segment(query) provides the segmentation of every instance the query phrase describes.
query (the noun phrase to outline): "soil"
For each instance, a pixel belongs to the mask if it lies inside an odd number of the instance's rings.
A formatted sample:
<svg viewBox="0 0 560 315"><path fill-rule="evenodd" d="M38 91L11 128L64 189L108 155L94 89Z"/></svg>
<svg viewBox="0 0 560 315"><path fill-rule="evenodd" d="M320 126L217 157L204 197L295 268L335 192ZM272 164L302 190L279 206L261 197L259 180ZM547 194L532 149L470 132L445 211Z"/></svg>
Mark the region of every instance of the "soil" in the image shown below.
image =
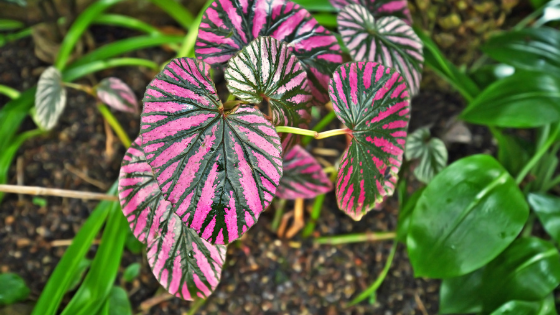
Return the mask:
<svg viewBox="0 0 560 315"><path fill-rule="evenodd" d="M393 264L373 303L366 301L352 307L346 307L347 303L371 284L383 268L391 247L391 241L342 245L318 245L299 237L288 240L279 239L270 229L274 210L267 210L254 227L239 241L229 246L221 282L216 291L199 310L198 314L436 314L438 309L439 281L415 278L404 246L399 245ZM103 192L117 179L121 160L125 150L118 140L111 142L107 151L107 139L102 118L92 98L70 89L67 107L57 127L46 135L29 140L18 150L19 172L14 162L9 175L9 182L14 185L19 174L25 185L62 188L82 191ZM0 206L0 272L15 272L24 278L31 289L30 304L37 299L66 247L52 245L53 240L71 240L97 203L92 201L47 197L45 206L40 205L29 196L7 195ZM329 193L313 236L386 231L395 231L397 222L398 205L395 197L388 200L381 210L371 212L359 222L355 222L338 210L334 194ZM449 126L465 105L462 97L448 90L425 86L413 100L411 131L423 126L431 126L434 135L441 137L449 136ZM28 38L0 47L0 82L21 91L35 84L40 74L48 65L35 58L32 39ZM142 255L125 250L118 279L118 285L125 267L134 262L142 263L141 274L134 282L123 284L129 292L133 307L137 310L142 302L164 293ZM468 131L466 143L448 143L450 162L470 154L495 152L491 136L485 128L470 125L464 126ZM80 81L85 84L92 84L108 76L118 77L130 85L140 99L147 84L155 74L148 70L131 67L103 71ZM90 29L98 46L136 33L120 29L95 26ZM174 298L153 306L148 314L183 314L190 309L191 303ZM116 116L132 139L139 133L139 118L131 114L116 112ZM132 53L128 56L147 58L160 63L174 55L159 48ZM344 150L344 139L317 141L311 145ZM34 129L34 123L29 119L23 123L22 130ZM93 246L87 256L93 258L97 246ZM411 178L410 190L420 185ZM0 95L0 104L5 104L9 99ZM67 303L71 296L69 292L62 303ZM333 122L331 128L338 128L338 122ZM333 164L335 158L326 158Z"/></svg>

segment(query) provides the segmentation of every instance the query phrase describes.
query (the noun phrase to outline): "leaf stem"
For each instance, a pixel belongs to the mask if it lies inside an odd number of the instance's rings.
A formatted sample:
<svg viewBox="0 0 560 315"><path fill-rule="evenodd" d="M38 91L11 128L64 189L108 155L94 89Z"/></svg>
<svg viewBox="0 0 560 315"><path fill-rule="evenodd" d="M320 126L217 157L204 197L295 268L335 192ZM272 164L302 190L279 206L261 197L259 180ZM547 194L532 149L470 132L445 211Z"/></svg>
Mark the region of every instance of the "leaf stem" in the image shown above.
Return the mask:
<svg viewBox="0 0 560 315"><path fill-rule="evenodd" d="M0 94L3 94L12 99L15 99L19 97L21 93L18 91L8 86L2 85L0 85Z"/></svg>
<svg viewBox="0 0 560 315"><path fill-rule="evenodd" d="M320 132L330 124L336 117L336 115L334 111L330 111L329 113L318 122L312 130L319 132ZM303 137L301 141L303 146L305 146L314 138L310 137Z"/></svg>
<svg viewBox="0 0 560 315"><path fill-rule="evenodd" d="M22 194L35 195L52 196L72 198L80 199L101 200L117 201L118 197L117 196L99 193L76 191L70 190L56 189L46 188L42 187L30 186L8 185L0 184L0 192Z"/></svg>
<svg viewBox="0 0 560 315"><path fill-rule="evenodd" d="M351 243L368 242L376 241L391 240L396 238L396 232L377 232L379 233L365 232L367 233L354 234L350 234L334 236L319 237L314 240L314 243L318 244L333 245L347 244Z"/></svg>
<svg viewBox="0 0 560 315"><path fill-rule="evenodd" d="M85 92L91 95L95 96L93 92L93 89L89 86L68 82L62 82L63 85L67 87L68 87Z"/></svg>
<svg viewBox="0 0 560 315"><path fill-rule="evenodd" d="M309 237L313 233L315 229L316 223L321 214L322 208L326 195L327 194L321 194L315 198L313 205L312 210L309 221L307 223L301 235L305 238ZM322 170L326 173L331 173L330 178L331 182L335 181L338 174L337 168L331 166Z"/></svg>
<svg viewBox="0 0 560 315"><path fill-rule="evenodd" d="M560 123L555 125L554 129L548 138L524 167L519 173L516 179L516 183L519 185L531 170L538 162L548 150L556 140L556 139L560 133Z"/></svg>
<svg viewBox="0 0 560 315"><path fill-rule="evenodd" d="M275 210L275 213L271 226L272 231L276 233L281 222L282 217L283 217L285 205L286 205L287 201L286 199L279 199Z"/></svg>
<svg viewBox="0 0 560 315"><path fill-rule="evenodd" d="M362 301L372 295L380 286L383 282L387 275L390 268L395 255L398 243L396 240L393 244L385 265L379 276L371 286L350 302L347 306L351 306L356 304Z"/></svg>
<svg viewBox="0 0 560 315"><path fill-rule="evenodd" d="M320 133L317 132L317 131L298 128L294 127L284 126L277 126L275 130L279 133L289 133L302 135L314 137L316 139L322 139L338 135L344 135L352 133L349 129L336 129Z"/></svg>
<svg viewBox="0 0 560 315"><path fill-rule="evenodd" d="M130 147L131 143L130 139L116 118L105 104L99 103L98 108L101 113L106 120L115 132L119 138L120 140L126 148Z"/></svg>

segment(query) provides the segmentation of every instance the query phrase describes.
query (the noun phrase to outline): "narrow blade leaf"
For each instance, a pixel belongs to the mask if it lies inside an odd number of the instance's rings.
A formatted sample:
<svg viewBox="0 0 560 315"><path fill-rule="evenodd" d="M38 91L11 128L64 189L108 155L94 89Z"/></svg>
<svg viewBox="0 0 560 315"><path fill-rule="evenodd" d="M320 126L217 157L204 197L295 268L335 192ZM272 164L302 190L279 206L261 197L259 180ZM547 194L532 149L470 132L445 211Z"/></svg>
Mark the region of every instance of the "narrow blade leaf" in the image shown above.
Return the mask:
<svg viewBox="0 0 560 315"><path fill-rule="evenodd" d="M52 129L56 124L66 105L66 91L63 85L62 74L54 67L49 67L40 76L35 97L36 117L40 127L46 130Z"/></svg>
<svg viewBox="0 0 560 315"><path fill-rule="evenodd" d="M389 67L392 67L404 76L410 88L412 95L416 95L419 89L424 58L423 53L423 44L411 27L396 17L381 17L376 19L364 6L354 4L345 7L338 15L338 23L343 42L349 50L352 57L355 61L374 61Z"/></svg>
<svg viewBox="0 0 560 315"><path fill-rule="evenodd" d="M321 166L302 146L296 145L284 155L283 167L284 173L276 194L281 199L313 198L321 194L329 192L332 188L332 184L328 176L326 175Z"/></svg>
<svg viewBox="0 0 560 315"><path fill-rule="evenodd" d="M118 78L110 77L102 80L97 87L96 90L97 97L105 104L117 110L133 113L139 113L139 108L138 101L134 93L128 85Z"/></svg>
<svg viewBox="0 0 560 315"><path fill-rule="evenodd" d="M381 202L385 196L391 196L395 189L398 171L401 166L406 140L408 123L410 118L410 100L407 85L402 76L394 70L374 62L352 62L339 67L334 74L329 87L329 93L336 116L352 131L352 139L348 148L342 155L336 186L336 191L339 207L355 220L359 220L365 213L374 208L376 204Z"/></svg>
<svg viewBox="0 0 560 315"><path fill-rule="evenodd" d="M314 99L314 104L323 104L328 101L327 88L330 76L342 61L342 54L336 37L316 21L307 10L296 4L285 0L216 0L205 12L201 23L195 52L198 58L213 65L224 66L241 49L260 36L270 36L278 40L286 42L294 54L303 64L308 74Z"/></svg>
<svg viewBox="0 0 560 315"><path fill-rule="evenodd" d="M537 215L544 228L549 235L558 243L560 243L560 197L544 194L536 193L532 193L528 195L528 201L531 207Z"/></svg>
<svg viewBox="0 0 560 315"><path fill-rule="evenodd" d="M360 5L364 7L375 17L382 17L393 16L403 20L410 25L412 24L412 20L408 6L407 0L330 0L333 6L338 9L342 9L349 5L356 4Z"/></svg>
<svg viewBox="0 0 560 315"><path fill-rule="evenodd" d="M243 105L228 111L223 108L208 74L209 65L189 58L180 58L172 61L149 85L145 94L141 133L143 149L165 199L172 203L173 210L187 226L195 230L204 239L214 244L226 244L238 238L257 221L260 214L271 202L282 175L281 148L280 140L272 124L265 119L262 113L251 106Z"/></svg>

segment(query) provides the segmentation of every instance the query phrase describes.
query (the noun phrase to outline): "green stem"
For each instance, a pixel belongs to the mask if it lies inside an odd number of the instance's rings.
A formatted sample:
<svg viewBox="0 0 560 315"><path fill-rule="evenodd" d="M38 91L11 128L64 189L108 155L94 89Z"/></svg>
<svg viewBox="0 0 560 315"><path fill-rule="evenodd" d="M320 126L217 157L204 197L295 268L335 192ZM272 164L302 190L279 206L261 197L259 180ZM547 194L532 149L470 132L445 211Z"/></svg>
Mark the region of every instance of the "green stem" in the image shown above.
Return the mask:
<svg viewBox="0 0 560 315"><path fill-rule="evenodd" d="M130 147L131 143L130 139L116 118L105 104L99 103L98 108L101 113L115 132L123 144L126 148Z"/></svg>
<svg viewBox="0 0 560 315"><path fill-rule="evenodd" d="M560 176L558 176L556 177L544 186L543 191L546 192L550 190L556 186L560 184Z"/></svg>
<svg viewBox="0 0 560 315"><path fill-rule="evenodd" d="M177 58L188 57L194 57L194 47L198 34L199 26L203 15L206 10L213 2L213 0L208 0L204 6L200 11L190 27L188 33L185 37L183 43L181 47L177 53Z"/></svg>
<svg viewBox="0 0 560 315"><path fill-rule="evenodd" d="M337 129L319 133L317 131L298 128L294 127L284 126L277 126L275 130L279 133L289 133L308 136L314 137L316 139L322 139L338 135L345 135L350 133L350 129Z"/></svg>
<svg viewBox="0 0 560 315"><path fill-rule="evenodd" d="M347 306L351 306L356 304L366 299L372 295L380 287L387 275L390 268L395 255L398 243L396 240L393 244L385 265L379 276L371 286L350 302Z"/></svg>
<svg viewBox="0 0 560 315"><path fill-rule="evenodd" d="M327 115L318 122L312 130L319 132L320 132L330 124L336 117L336 115L334 111L330 111ZM310 137L303 137L301 141L303 146L305 146L314 138Z"/></svg>
<svg viewBox="0 0 560 315"><path fill-rule="evenodd" d="M318 244L335 245L354 243L375 241L390 240L395 239L397 233L393 232L377 232L379 233L365 232L367 233L354 234L350 234L334 236L319 237L314 240L314 243Z"/></svg>
<svg viewBox="0 0 560 315"><path fill-rule="evenodd" d="M277 204L277 206L275 210L275 213L271 226L272 231L276 232L277 231L284 213L284 209L287 202L288 201L284 199L280 199Z"/></svg>
<svg viewBox="0 0 560 315"><path fill-rule="evenodd" d="M310 219L307 223L303 231L302 236L305 238L309 237L313 233L315 229L316 223L321 214L322 208L326 195L327 194L321 194L315 198ZM326 173L331 172L330 178L331 182L335 181L338 174L336 167L328 167L323 170Z"/></svg>
<svg viewBox="0 0 560 315"><path fill-rule="evenodd" d="M0 85L0 94L3 94L7 96L12 99L16 99L17 98L20 96L20 92L10 87L4 85Z"/></svg>
<svg viewBox="0 0 560 315"><path fill-rule="evenodd" d="M91 95L95 96L94 92L93 94L93 89L89 86L78 84L73 83L69 82L63 82L63 85L67 87L68 87L85 92Z"/></svg>
<svg viewBox="0 0 560 315"><path fill-rule="evenodd" d="M192 304L189 310L186 314L187 315L194 315L200 307L204 305L206 301L206 299L201 298L197 298Z"/></svg>
<svg viewBox="0 0 560 315"><path fill-rule="evenodd" d="M554 128L554 129L544 144L539 148L535 154L531 159L519 173L516 179L516 183L519 185L531 170L548 150L556 140L557 137L560 133L560 122Z"/></svg>

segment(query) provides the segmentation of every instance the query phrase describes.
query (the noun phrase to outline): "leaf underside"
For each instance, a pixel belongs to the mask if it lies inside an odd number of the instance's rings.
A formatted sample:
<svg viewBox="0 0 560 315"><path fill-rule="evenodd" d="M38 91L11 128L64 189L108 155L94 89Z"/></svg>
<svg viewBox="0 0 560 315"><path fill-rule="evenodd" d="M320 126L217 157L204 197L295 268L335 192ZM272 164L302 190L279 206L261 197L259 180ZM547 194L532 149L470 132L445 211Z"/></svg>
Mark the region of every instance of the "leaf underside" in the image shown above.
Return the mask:
<svg viewBox="0 0 560 315"><path fill-rule="evenodd" d="M36 114L37 121L43 129L48 130L52 129L56 124L66 105L67 94L62 82L62 75L59 70L54 67L49 67L42 73L38 82L35 100Z"/></svg>
<svg viewBox="0 0 560 315"><path fill-rule="evenodd" d="M241 49L260 36L270 36L278 40L286 42L292 52L302 63L308 74L311 90L314 97L313 104L323 104L328 101L327 92L327 86L332 73L342 61L342 56L338 42L335 36L322 26L304 9L298 5L288 1L280 0L216 0L204 13L195 47L196 57L215 66L226 66L227 62Z"/></svg>
<svg viewBox="0 0 560 315"><path fill-rule="evenodd" d="M171 202L173 211L189 227L195 230L204 239L214 244L226 244L237 239L256 222L260 214L271 202L282 175L281 148L280 140L272 124L256 109L248 105L243 105L225 112L209 75L209 65L193 59L181 58L172 60L165 68L149 85L144 97L144 109L141 120L142 147L165 199Z"/></svg>
<svg viewBox="0 0 560 315"><path fill-rule="evenodd" d="M397 176L402 160L406 140L408 123L410 118L410 100L407 86L402 76L394 70L374 62L352 62L339 67L334 74L329 87L329 93L335 114L352 132L352 141L342 156L336 184L336 192L339 208L357 221L385 197L393 194L397 180Z"/></svg>
<svg viewBox="0 0 560 315"><path fill-rule="evenodd" d="M283 164L284 175L280 181L276 196L283 199L312 198L328 192L332 189L332 184L329 178L324 172L320 164L300 145L296 145L289 151L285 154Z"/></svg>
<svg viewBox="0 0 560 315"><path fill-rule="evenodd" d="M126 152L121 169L119 180L119 197L124 214L128 221L133 234L142 242L147 245L147 256L149 264L155 276L164 288L175 296L188 300L192 300L196 297L207 298L216 287L220 280L222 267L225 260L226 246L220 245L213 245L199 237L195 231L186 227L178 216L172 211L171 204L164 199L140 146L141 141L139 137Z"/></svg>
<svg viewBox="0 0 560 315"><path fill-rule="evenodd" d="M406 160L419 159L419 163L414 170L415 175L421 182L428 183L438 173L446 167L448 158L448 153L445 144L439 138L431 138L429 128L420 128L408 136L405 151Z"/></svg>
<svg viewBox="0 0 560 315"><path fill-rule="evenodd" d="M411 91L412 96L418 93L423 65L423 44L411 27L396 17L385 17L375 18L361 5L354 4L345 7L339 14L337 19L343 42L349 50L352 57L355 61L374 61L393 68L404 76Z"/></svg>
<svg viewBox="0 0 560 315"><path fill-rule="evenodd" d="M109 77L102 80L97 87L96 93L101 102L117 110L125 112L135 113L139 113L138 101L134 93L128 85L118 78Z"/></svg>
<svg viewBox="0 0 560 315"><path fill-rule="evenodd" d="M375 17L394 16L405 21L407 24L412 25L412 20L408 6L407 0L330 0L331 4L338 9L342 9L349 5L356 4L360 5L364 7Z"/></svg>

